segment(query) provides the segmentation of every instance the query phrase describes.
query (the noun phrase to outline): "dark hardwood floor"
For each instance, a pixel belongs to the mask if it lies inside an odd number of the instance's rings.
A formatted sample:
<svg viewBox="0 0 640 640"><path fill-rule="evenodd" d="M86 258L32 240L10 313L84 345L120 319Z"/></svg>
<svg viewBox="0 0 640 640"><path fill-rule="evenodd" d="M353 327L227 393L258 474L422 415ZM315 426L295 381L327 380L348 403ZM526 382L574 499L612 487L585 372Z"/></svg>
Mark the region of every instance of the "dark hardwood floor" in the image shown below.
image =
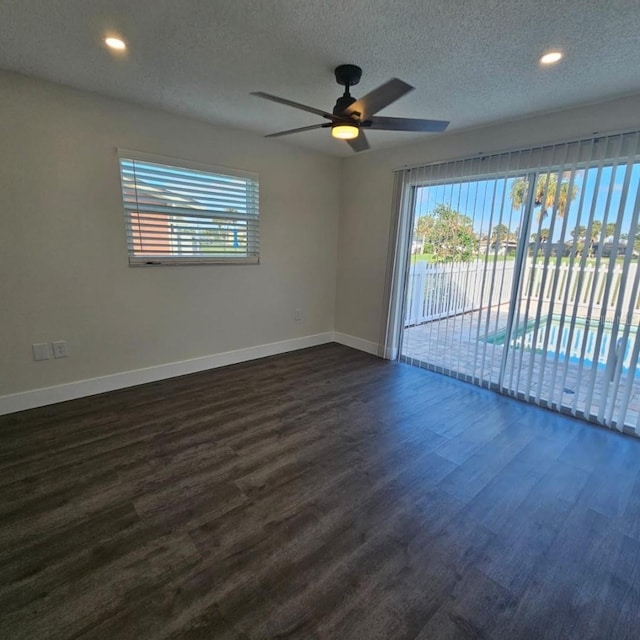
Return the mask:
<svg viewBox="0 0 640 640"><path fill-rule="evenodd" d="M638 639L640 630L640 441L581 423L409 365L392 364L334 344L0 418L0 639L256 639L261 638L412 639Z"/></svg>

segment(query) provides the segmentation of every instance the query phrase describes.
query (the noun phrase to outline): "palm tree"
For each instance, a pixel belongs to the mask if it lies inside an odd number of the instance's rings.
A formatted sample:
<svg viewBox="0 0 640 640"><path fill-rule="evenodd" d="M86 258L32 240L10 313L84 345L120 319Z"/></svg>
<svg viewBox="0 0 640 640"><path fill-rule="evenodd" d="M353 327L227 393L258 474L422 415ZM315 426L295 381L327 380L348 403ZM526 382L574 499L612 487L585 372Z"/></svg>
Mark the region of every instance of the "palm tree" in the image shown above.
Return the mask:
<svg viewBox="0 0 640 640"><path fill-rule="evenodd" d="M548 214L548 210L554 207L556 203L556 195L558 178L558 174L552 173L539 175L536 184L534 198L534 206L540 207L538 218L539 224ZM557 201L557 213L559 217L564 217L569 204L574 200L578 192L577 186L573 185L569 189L569 181L563 180L560 185L560 190ZM511 190L511 198L513 210L521 207L525 200L529 185L527 178L521 177L512 183Z"/></svg>
<svg viewBox="0 0 640 640"><path fill-rule="evenodd" d="M532 233L530 237L532 242L536 242L538 239L542 242L547 242L549 238L549 228L541 228L538 232Z"/></svg>

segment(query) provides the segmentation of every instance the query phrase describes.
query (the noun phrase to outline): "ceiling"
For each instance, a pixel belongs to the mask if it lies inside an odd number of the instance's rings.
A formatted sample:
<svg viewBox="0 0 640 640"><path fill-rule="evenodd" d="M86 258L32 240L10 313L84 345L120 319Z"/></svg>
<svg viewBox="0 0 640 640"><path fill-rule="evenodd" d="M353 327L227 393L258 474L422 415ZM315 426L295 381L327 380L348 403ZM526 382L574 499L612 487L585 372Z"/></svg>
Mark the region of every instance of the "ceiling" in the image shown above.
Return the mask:
<svg viewBox="0 0 640 640"><path fill-rule="evenodd" d="M80 88L263 134L320 122L315 116L250 96L250 91L264 91L330 111L342 88L335 84L332 68L341 63L356 63L364 69L363 81L352 92L357 98L395 75L417 88L380 114L451 120L450 131L640 91L640 13L638 0L354 0L47 0L0 0L0 68L13 70ZM315 130L281 140L338 156L353 153L345 143L332 139L327 130ZM373 148L410 143L435 134L371 132L367 135ZM101 43L106 33L120 34L130 45L126 55L115 56ZM540 68L537 58L549 48L562 48L566 58L553 68Z"/></svg>

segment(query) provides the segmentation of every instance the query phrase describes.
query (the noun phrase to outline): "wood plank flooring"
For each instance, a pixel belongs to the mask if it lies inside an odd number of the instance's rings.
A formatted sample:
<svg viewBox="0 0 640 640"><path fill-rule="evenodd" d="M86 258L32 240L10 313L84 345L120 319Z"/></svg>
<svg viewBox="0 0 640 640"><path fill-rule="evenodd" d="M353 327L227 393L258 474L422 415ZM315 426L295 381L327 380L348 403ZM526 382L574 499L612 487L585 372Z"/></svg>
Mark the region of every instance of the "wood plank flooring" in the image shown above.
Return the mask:
<svg viewBox="0 0 640 640"><path fill-rule="evenodd" d="M0 639L346 639L438 640L443 639L638 639L640 626L640 442L407 365L394 364L333 344L0 418Z"/></svg>

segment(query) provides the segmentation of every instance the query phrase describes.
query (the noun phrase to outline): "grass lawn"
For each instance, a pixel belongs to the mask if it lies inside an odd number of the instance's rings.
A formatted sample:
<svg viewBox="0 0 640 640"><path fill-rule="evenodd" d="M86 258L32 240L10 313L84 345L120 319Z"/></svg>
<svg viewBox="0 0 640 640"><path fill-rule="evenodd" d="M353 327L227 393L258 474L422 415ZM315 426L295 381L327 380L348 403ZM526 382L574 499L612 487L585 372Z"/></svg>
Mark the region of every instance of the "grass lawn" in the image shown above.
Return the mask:
<svg viewBox="0 0 640 640"><path fill-rule="evenodd" d="M487 255L479 255L476 259L487 263L494 262L507 262L516 260L514 255L503 256L492 254ZM436 261L432 254L413 254L411 257L411 263L414 264L420 262L435 263ZM586 262L586 266L596 266L596 258L587 258ZM574 267L579 268L582 263L580 256L574 257ZM561 257L560 264L565 265L569 265L571 261L570 257ZM557 264L557 256L550 256L548 264L551 266ZM602 257L600 262L601 266L609 265L609 257ZM535 264L544 265L545 260L544 255L536 259ZM622 264L624 259L622 256L617 258L616 262Z"/></svg>

